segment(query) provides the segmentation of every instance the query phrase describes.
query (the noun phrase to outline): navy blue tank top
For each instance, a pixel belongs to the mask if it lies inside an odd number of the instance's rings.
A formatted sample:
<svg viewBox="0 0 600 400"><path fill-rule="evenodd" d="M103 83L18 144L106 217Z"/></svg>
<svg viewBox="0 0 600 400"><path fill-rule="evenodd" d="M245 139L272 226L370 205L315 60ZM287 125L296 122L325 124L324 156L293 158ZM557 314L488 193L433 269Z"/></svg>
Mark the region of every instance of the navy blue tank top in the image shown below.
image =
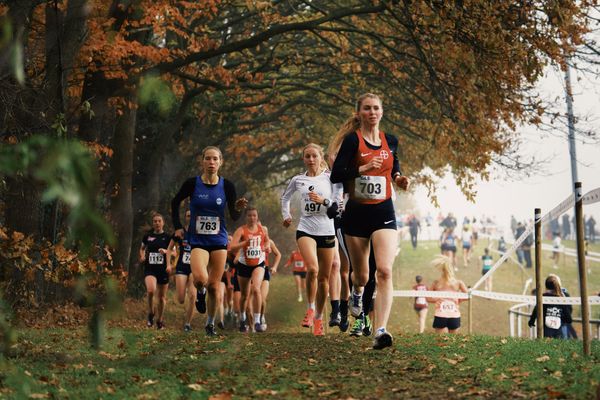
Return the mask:
<svg viewBox="0 0 600 400"><path fill-rule="evenodd" d="M189 240L189 244L193 246L226 246L228 238L225 223L225 211L227 201L224 188L224 179L220 176L217 185L208 185L204 184L199 176L196 178L195 189L190 202L191 218L187 236Z"/></svg>

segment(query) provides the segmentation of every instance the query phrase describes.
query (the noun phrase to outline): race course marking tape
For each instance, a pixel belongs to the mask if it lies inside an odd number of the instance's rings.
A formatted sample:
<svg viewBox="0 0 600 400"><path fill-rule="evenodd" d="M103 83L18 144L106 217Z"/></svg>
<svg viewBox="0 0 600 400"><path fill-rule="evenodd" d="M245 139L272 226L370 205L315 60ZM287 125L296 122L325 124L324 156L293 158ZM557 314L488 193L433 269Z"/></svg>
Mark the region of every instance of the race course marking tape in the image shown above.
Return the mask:
<svg viewBox="0 0 600 400"><path fill-rule="evenodd" d="M460 299L469 300L469 294L461 292L441 291L428 291L406 290L395 290L393 293L394 297L420 297L437 298ZM535 296L495 292L472 290L471 297L479 297L489 299L502 301L535 304L537 300ZM581 297L559 297L543 296L543 304L581 305ZM593 305L600 305L600 296L588 296L588 304Z"/></svg>

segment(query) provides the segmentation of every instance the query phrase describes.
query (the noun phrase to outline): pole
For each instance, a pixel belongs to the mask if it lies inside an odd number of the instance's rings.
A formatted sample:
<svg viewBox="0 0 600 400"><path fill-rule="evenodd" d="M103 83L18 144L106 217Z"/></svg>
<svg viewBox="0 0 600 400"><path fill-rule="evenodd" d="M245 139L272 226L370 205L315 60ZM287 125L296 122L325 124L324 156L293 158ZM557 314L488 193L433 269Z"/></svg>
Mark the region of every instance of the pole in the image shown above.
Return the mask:
<svg viewBox="0 0 600 400"><path fill-rule="evenodd" d="M472 302L473 302L471 293L471 289L469 286L468 294L469 298L468 299L468 312L469 320L468 331L470 336L472 333L473 323L472 325L473 315L473 309Z"/></svg>
<svg viewBox="0 0 600 400"><path fill-rule="evenodd" d="M591 347L590 338L591 334L590 329L590 312L588 300L587 285L587 276L585 256L584 240L583 207L583 198L581 182L575 182L575 199L576 231L579 278L580 288L582 322L583 344L583 351L586 356L591 356Z"/></svg>
<svg viewBox="0 0 600 400"><path fill-rule="evenodd" d="M578 182L577 161L576 151L575 132L574 123L575 125L573 106L573 98L570 74L570 68L568 63L569 59L566 60L565 79L566 101L567 105L568 127L568 138L571 167L572 181L573 185Z"/></svg>
<svg viewBox="0 0 600 400"><path fill-rule="evenodd" d="M542 269L541 260L541 208L535 208L534 212L535 230L534 228L535 240L535 267L536 295L537 317L537 338L540 339L544 338L543 331L544 322L543 317L543 304L541 278L541 267Z"/></svg>

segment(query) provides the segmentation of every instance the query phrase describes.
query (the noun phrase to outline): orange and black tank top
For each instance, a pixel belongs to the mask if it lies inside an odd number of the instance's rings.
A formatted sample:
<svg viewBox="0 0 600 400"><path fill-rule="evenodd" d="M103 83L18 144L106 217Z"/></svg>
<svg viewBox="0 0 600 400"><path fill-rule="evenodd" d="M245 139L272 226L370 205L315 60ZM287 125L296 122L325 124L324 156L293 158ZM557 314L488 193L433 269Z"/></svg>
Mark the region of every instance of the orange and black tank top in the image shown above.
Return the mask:
<svg viewBox="0 0 600 400"><path fill-rule="evenodd" d="M242 249L239 260L240 263L249 266L257 266L265 261L265 253L264 248L266 245L266 235L261 224L258 224L256 232L251 232L246 225L242 227L243 231L241 240L244 241L248 240L248 242Z"/></svg>
<svg viewBox="0 0 600 400"><path fill-rule="evenodd" d="M392 189L391 174L393 167L394 158L383 132L379 132L381 143L381 147L375 150L368 147L359 129L355 134L357 135L359 144L355 159L357 168L370 162L373 158L378 156L384 159L381 167L367 171L361 174L352 181L350 187L350 197L355 201L362 204L377 204L389 199L392 197Z"/></svg>

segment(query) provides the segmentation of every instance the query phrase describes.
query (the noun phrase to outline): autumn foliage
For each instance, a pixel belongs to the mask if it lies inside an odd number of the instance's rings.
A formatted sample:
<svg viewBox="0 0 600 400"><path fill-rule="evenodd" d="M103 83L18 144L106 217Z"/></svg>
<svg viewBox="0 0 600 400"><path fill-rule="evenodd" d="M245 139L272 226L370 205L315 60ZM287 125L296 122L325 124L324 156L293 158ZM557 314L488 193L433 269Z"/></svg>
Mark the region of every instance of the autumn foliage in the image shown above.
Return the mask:
<svg viewBox="0 0 600 400"><path fill-rule="evenodd" d="M587 35L588 12L594 1L407 1L395 0L331 2L206 0L202 1L146 0L130 1L68 0L11 2L1 9L23 43L26 79L25 88L2 74L2 106L6 120L6 141L20 142L33 133L56 135L58 125L60 135L85 141L100 157L102 212L113 221L118 240L113 267L132 271L140 227L152 210L166 211L171 196L185 178L197 173L195 158L203 146L217 143L225 152L224 175L237 177L238 190L276 187L300 167L298 152L309 140L326 145L343 120L352 115L356 95L367 91L382 94L384 105L383 130L399 137L403 171L434 192L436 179L450 168L463 191L472 196L474 178L488 176L490 166L520 167L512 161L516 129L523 123L538 123L545 110L533 87L547 64L561 63ZM27 248L4 256L25 267L24 274L41 274L48 260L65 268L48 278L69 282L76 270L92 270L100 266L77 260L41 241L27 242L29 235L49 237L38 230L39 220L22 227L17 220L9 228L27 233L25 237L2 242L4 247ZM30 263L23 257L35 246L40 255ZM11 182L11 194L26 184L18 180ZM40 202L34 195L22 201ZM6 213L17 212L7 203Z"/></svg>

